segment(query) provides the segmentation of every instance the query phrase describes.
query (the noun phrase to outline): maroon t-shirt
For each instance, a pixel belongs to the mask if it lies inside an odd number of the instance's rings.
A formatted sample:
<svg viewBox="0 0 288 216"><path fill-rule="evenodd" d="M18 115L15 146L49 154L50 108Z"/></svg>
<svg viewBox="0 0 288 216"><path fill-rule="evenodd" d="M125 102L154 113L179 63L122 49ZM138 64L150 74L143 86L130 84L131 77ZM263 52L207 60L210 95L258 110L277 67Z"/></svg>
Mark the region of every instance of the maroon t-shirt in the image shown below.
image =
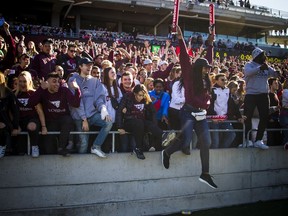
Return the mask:
<svg viewBox="0 0 288 216"><path fill-rule="evenodd" d="M29 105L34 106L40 103L42 104L44 113L47 120L57 120L60 116L69 115L70 115L69 105L73 107L79 107L80 105L80 96L81 94L79 89L76 90L74 95L68 88L64 87L59 87L59 91L55 93L50 93L47 89L43 90L40 86L36 91L29 99Z"/></svg>
<svg viewBox="0 0 288 216"><path fill-rule="evenodd" d="M35 108L35 106L30 106L32 105L28 104L28 101L31 95L35 93L35 91L29 90L31 91L23 92L19 92L17 96L17 104L19 108L20 114L20 119L27 118L36 118L37 116L37 112Z"/></svg>

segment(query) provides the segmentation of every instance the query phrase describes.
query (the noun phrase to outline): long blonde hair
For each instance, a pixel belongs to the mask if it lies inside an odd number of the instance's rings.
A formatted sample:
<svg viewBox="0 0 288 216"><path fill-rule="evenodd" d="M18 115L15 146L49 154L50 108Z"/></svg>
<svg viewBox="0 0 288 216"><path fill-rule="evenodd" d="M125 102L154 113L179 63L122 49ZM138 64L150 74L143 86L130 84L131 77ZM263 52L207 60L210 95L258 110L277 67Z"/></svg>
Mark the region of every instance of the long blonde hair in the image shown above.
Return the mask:
<svg viewBox="0 0 288 216"><path fill-rule="evenodd" d="M288 80L286 79L285 79L282 85L283 90L284 89L288 89Z"/></svg>
<svg viewBox="0 0 288 216"><path fill-rule="evenodd" d="M25 78L27 82L27 91L31 91L29 90L35 91L35 90L32 79L31 73L27 71L22 71L18 76L18 81L21 76ZM17 96L19 94L20 90L20 88L18 84L17 87L15 94Z"/></svg>
<svg viewBox="0 0 288 216"><path fill-rule="evenodd" d="M7 85L5 76L1 71L0 73L0 98L4 98L6 95L6 89Z"/></svg>

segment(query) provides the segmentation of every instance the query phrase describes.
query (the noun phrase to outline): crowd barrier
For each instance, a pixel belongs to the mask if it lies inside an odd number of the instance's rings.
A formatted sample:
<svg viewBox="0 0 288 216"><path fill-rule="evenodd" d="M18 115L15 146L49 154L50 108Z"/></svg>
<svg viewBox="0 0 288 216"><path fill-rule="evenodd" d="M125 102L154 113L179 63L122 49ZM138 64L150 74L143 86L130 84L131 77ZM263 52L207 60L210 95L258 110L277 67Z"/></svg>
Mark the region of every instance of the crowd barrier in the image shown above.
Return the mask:
<svg viewBox="0 0 288 216"><path fill-rule="evenodd" d="M242 124L242 129L209 129L210 132L232 132L230 131L238 132L242 132L243 136L243 144L245 140L245 124L238 122L240 121L234 120L225 120L220 122L233 123L237 123ZM30 151L31 147L30 138L28 132L24 131L23 131L18 134L20 135L26 135L27 137L27 154L30 155ZM116 152L115 151L115 135L120 133L117 131L110 131L109 134L112 134L112 153ZM71 131L70 134L76 134L74 135L81 134L97 134L100 132L98 131L91 131L87 132L79 131ZM51 131L47 132L47 135L56 135L60 134L60 131ZM165 130L162 132L168 132L171 130ZM182 131L173 130L176 132L180 132ZM208 120L208 122L212 122L212 120ZM41 134L41 132L38 133Z"/></svg>

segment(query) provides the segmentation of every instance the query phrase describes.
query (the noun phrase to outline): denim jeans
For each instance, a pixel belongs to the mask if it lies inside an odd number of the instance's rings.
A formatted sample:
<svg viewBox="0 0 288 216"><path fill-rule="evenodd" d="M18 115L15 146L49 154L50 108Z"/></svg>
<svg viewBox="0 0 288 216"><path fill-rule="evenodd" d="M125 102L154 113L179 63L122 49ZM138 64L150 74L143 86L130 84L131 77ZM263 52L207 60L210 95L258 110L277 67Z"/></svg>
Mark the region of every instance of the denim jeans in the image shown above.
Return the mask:
<svg viewBox="0 0 288 216"><path fill-rule="evenodd" d="M171 143L165 150L165 152L169 155L181 149L189 147L190 149L190 145L192 138L193 134L192 132L194 128L198 141L198 145L200 149L200 156L202 168L202 172L204 173L208 173L209 171L209 148L211 144L211 140L208 123L206 119L199 121L198 121L191 115L191 111L184 106L183 106L180 111L181 120L182 128L182 139L180 139L176 142Z"/></svg>
<svg viewBox="0 0 288 216"><path fill-rule="evenodd" d="M100 146L103 144L113 125L113 123L111 122L105 122L107 121L101 119L101 114L99 113L95 113L94 115L87 119L88 121L89 127L93 125L101 127L99 133L93 143L93 145L92 147ZM78 153L87 153L88 149L89 139L89 134L79 134ZM74 120L74 121L76 128L77 131L82 131L82 120Z"/></svg>
<svg viewBox="0 0 288 216"><path fill-rule="evenodd" d="M231 145L236 136L236 134L234 131L224 132L215 131L211 132L211 139L212 143L211 144L211 148L215 149L218 148L229 148ZM233 127L231 123L223 122L212 122L208 125L210 125L210 129L222 129L233 130ZM220 144L221 142L221 146Z"/></svg>
<svg viewBox="0 0 288 216"><path fill-rule="evenodd" d="M280 115L279 122L282 128L288 128L288 109L283 109L285 108L281 109ZM282 143L283 144L288 143L288 132L287 130L283 130L282 133L283 138Z"/></svg>

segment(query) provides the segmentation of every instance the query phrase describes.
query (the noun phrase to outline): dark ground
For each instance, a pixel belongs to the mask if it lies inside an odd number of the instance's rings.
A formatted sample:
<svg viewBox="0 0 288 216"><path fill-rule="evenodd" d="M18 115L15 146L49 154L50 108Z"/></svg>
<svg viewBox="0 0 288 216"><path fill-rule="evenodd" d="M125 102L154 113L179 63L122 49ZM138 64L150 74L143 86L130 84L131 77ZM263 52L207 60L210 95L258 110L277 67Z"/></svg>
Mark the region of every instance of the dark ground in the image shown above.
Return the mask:
<svg viewBox="0 0 288 216"><path fill-rule="evenodd" d="M170 214L170 216L180 216L184 215L201 216L287 216L288 214L288 199L283 200L265 201L260 201L256 203L241 205L227 207L221 208L216 208L207 210L195 211L196 212L183 211L183 213Z"/></svg>

